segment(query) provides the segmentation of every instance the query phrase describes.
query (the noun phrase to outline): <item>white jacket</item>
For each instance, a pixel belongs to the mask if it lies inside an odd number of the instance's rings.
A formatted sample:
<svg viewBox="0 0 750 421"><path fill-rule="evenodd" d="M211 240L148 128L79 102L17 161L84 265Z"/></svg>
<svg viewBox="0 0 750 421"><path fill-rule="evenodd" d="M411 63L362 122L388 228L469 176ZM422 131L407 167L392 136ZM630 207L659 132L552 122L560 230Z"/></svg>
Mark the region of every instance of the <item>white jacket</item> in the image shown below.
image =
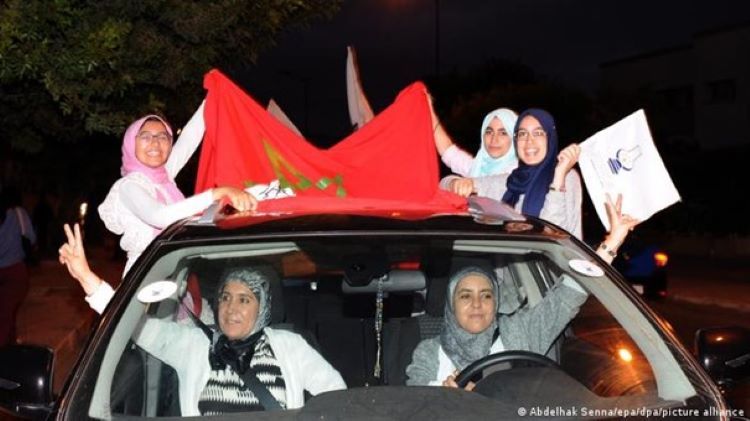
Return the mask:
<svg viewBox="0 0 750 421"><path fill-rule="evenodd" d="M179 380L179 397L183 416L193 416L200 415L198 404L200 396L208 381L211 369L208 358L211 343L202 330L196 327L150 318L136 336L136 343L152 355L170 365L176 370ZM282 330L276 330L266 327L265 331L285 382L287 409L301 408L304 404L304 390L316 395L327 391L345 389L346 385L337 370L332 366L298 334Z"/></svg>

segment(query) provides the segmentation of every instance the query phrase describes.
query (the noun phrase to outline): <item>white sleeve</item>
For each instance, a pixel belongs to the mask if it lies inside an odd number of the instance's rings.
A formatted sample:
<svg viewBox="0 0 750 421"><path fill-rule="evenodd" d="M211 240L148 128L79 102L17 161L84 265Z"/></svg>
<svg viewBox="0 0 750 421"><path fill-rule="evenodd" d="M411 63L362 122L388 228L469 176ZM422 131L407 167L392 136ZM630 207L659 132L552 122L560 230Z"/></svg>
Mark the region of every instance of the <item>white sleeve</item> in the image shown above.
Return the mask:
<svg viewBox="0 0 750 421"><path fill-rule="evenodd" d="M100 315L104 310L113 296L114 296L114 289L106 282L102 282L95 292L89 296L86 296L85 299L92 309L96 311Z"/></svg>
<svg viewBox="0 0 750 421"><path fill-rule="evenodd" d="M161 203L152 196L147 189L135 182L129 180L125 180L120 187L120 197L124 206L143 222L158 229L162 229L176 221L196 214L203 211L211 205L213 201L213 195L212 190L208 190L175 203L167 205Z"/></svg>
<svg viewBox="0 0 750 421"><path fill-rule="evenodd" d="M303 378L303 388L314 395L329 391L346 389L346 384L338 371L327 361L299 335L295 335L294 342L296 342L294 349L296 363Z"/></svg>
<svg viewBox="0 0 750 421"><path fill-rule="evenodd" d="M170 178L175 178L176 176L193 154L201 142L205 131L205 123L203 119L205 100L204 100L191 118L184 126L179 137L176 141L165 165L166 170Z"/></svg>
<svg viewBox="0 0 750 421"><path fill-rule="evenodd" d="M454 144L447 148L441 157L443 163L451 169L456 174L458 174L464 177L468 177L475 158Z"/></svg>

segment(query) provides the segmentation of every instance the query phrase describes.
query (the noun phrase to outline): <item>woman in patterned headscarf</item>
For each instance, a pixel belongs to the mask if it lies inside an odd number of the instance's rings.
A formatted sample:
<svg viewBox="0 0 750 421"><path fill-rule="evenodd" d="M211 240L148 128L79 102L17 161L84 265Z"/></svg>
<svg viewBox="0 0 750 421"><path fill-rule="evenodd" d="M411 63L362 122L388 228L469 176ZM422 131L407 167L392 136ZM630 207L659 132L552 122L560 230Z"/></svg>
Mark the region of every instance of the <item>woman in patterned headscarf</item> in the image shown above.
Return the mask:
<svg viewBox="0 0 750 421"><path fill-rule="evenodd" d="M220 279L215 310L218 329L212 333L207 326L201 327L148 317L140 331L134 335L135 342L150 354L174 368L179 378L179 400L183 416L210 415L226 413L298 408L304 405L304 390L314 395L328 391L347 388L339 373L313 348L298 334L268 327L271 317L270 282L279 282L274 272L250 268L228 270ZM83 279L98 278L88 267L80 231L76 229L68 234L68 241L61 251L61 257L72 276L81 283Z"/></svg>

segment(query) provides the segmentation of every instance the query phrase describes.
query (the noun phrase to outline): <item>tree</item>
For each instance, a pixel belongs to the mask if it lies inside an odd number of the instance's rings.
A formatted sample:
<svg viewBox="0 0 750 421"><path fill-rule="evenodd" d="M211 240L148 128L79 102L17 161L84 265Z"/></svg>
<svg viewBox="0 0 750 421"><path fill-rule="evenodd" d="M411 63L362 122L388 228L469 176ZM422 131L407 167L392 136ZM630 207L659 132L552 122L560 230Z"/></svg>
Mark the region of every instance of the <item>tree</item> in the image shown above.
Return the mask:
<svg viewBox="0 0 750 421"><path fill-rule="evenodd" d="M78 1L72 0L7 0L0 8L0 137L17 149L38 150L47 139L73 140L98 134L119 134L130 121L145 113L169 111L169 116L183 122L197 105L202 95L202 74L215 67L227 70L241 68L254 62L262 50L269 47L283 30L308 23L314 19L331 17L339 8L340 0L224 0L209 2L193 0L159 0L134 2L127 0Z"/></svg>

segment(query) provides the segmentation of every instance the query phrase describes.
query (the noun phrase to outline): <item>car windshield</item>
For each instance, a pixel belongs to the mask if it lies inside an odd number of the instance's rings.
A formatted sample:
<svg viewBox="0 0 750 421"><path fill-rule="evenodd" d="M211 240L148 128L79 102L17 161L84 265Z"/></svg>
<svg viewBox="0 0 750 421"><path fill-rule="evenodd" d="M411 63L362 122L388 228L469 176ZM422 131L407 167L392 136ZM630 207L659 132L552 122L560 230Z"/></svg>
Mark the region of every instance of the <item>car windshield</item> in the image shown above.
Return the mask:
<svg viewBox="0 0 750 421"><path fill-rule="evenodd" d="M513 418L524 409L575 411L556 415L575 416L619 416L615 411L681 407L702 400L700 386L679 351L670 346L670 335L663 332L593 255L567 238L464 236L454 233L407 232L389 233L340 233L332 234L309 233L272 238L233 238L200 246L193 242L174 244L147 260L149 266L137 274L138 282L117 292L126 298L109 326L108 339L90 373L93 389L82 407L91 418L179 416L189 414L186 389L204 387L207 378L184 372L208 367L207 350L216 339L219 281L231 269L253 268L269 275L270 330L296 332L340 373L348 389L317 394L305 391L303 407L284 413L346 414L343 401L363 412L374 401L383 413L410 405L427 405L448 398L447 413L492 415ZM541 362L515 354L477 374L477 391L447 394L445 387L408 386L407 370L418 342L441 335L448 281L455 272L466 266L482 267L493 274L499 285L498 339L508 349L524 349L546 356ZM577 297L583 295L580 306L559 298L559 290ZM181 335L192 335L199 342L186 342ZM275 355L280 364L286 356ZM286 388L293 387L287 377Z"/></svg>

